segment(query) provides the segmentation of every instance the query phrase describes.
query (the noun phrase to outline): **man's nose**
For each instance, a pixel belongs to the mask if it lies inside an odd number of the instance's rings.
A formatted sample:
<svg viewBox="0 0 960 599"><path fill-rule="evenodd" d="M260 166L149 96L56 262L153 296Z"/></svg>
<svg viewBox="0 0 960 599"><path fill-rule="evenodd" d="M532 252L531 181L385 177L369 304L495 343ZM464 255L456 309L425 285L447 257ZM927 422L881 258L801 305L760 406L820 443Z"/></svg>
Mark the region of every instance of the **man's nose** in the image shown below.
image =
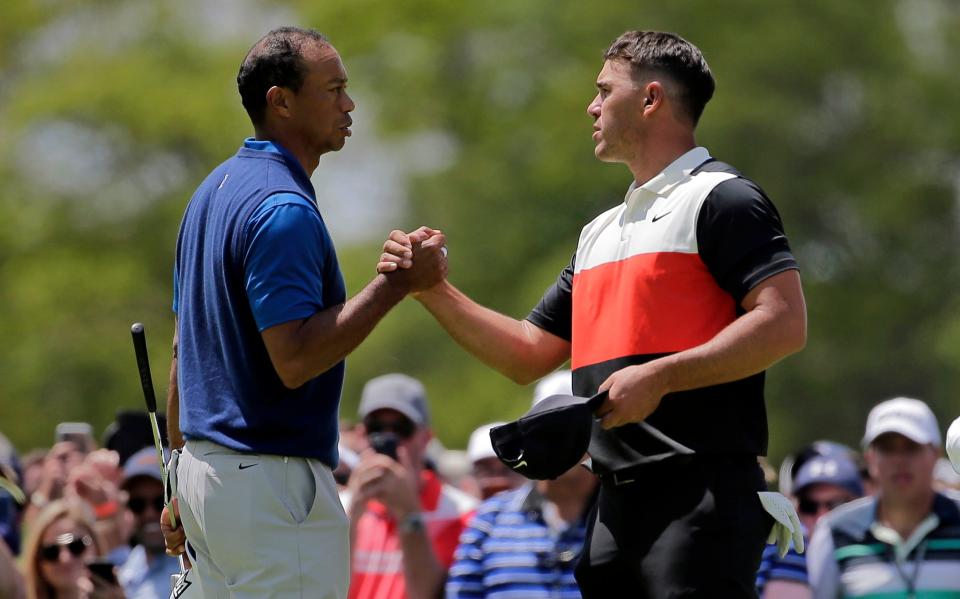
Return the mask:
<svg viewBox="0 0 960 599"><path fill-rule="evenodd" d="M587 114L594 118L599 118L600 114L600 109L599 94L587 105Z"/></svg>
<svg viewBox="0 0 960 599"><path fill-rule="evenodd" d="M356 109L356 105L352 97L348 93L344 92L344 101L342 107L343 112L351 112Z"/></svg>

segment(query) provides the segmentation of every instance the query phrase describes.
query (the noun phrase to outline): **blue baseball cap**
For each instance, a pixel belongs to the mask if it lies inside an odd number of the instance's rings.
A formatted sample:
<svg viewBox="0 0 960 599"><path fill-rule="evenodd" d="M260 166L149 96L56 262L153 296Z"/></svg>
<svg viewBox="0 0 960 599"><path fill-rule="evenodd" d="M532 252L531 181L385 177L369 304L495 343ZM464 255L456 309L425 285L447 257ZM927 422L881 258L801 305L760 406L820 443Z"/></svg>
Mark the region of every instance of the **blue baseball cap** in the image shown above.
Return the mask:
<svg viewBox="0 0 960 599"><path fill-rule="evenodd" d="M828 455L819 455L812 457L803 464L798 472L793 485L793 493L797 495L801 494L805 488L815 484L831 484L843 488L859 498L865 493L857 467L850 458L840 453L832 453Z"/></svg>
<svg viewBox="0 0 960 599"><path fill-rule="evenodd" d="M151 446L142 449L133 454L124 465L123 474L122 487L126 488L133 479L139 477L144 476L155 479L162 482L161 473L157 459L157 455L155 447ZM169 451L164 447L163 456L165 461L169 459Z"/></svg>

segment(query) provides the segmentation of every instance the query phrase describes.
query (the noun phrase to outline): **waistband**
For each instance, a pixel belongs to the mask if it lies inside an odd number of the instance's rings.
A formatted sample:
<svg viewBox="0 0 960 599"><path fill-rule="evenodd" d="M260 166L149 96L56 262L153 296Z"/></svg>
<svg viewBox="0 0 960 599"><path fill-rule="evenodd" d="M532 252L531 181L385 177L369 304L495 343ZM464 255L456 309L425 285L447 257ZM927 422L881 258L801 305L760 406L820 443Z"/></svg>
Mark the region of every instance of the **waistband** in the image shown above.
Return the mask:
<svg viewBox="0 0 960 599"><path fill-rule="evenodd" d="M252 452L245 452L226 447L215 442L203 439L186 439L184 445L183 450L196 459L201 459L205 454L209 454L215 452L219 454L227 454L245 456L264 456L280 458L284 460L295 459L301 459L310 464L316 464L331 471L333 470L330 465L316 458L311 458L300 456L290 456L274 455Z"/></svg>
<svg viewBox="0 0 960 599"><path fill-rule="evenodd" d="M758 459L756 455L733 453L708 453L702 454L675 456L665 460L645 464L630 466L612 471L598 474L602 486L610 487L618 487L640 481L648 480L652 478L668 476L674 478L681 476L686 472L705 467L718 468L731 467L735 468L748 467L758 467Z"/></svg>

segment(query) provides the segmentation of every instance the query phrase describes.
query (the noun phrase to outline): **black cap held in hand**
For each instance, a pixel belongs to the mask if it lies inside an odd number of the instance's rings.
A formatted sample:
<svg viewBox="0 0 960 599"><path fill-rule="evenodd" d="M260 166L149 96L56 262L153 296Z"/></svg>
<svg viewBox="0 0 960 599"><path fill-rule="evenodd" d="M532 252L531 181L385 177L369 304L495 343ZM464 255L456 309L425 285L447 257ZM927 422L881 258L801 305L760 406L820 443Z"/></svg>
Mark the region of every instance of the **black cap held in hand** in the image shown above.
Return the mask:
<svg viewBox="0 0 960 599"><path fill-rule="evenodd" d="M606 392L602 392L589 399L571 395L552 395L537 403L523 416L517 420L491 429L490 435L494 450L500 460L510 468L528 478L538 480L555 479L582 461L589 446L594 411L602 404L606 397Z"/></svg>

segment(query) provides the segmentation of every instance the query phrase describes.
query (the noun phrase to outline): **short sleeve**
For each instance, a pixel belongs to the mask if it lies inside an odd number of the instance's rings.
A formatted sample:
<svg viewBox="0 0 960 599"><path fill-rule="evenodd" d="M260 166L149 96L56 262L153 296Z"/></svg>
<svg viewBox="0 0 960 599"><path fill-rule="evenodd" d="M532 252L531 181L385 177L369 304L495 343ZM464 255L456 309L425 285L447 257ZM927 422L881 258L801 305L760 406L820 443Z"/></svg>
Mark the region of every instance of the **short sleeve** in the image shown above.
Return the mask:
<svg viewBox="0 0 960 599"><path fill-rule="evenodd" d="M277 194L264 202L248 220L243 265L243 281L256 324L260 331L282 323L307 318L323 308L323 272L332 244L318 211L305 199L293 194Z"/></svg>
<svg viewBox="0 0 960 599"><path fill-rule="evenodd" d="M447 578L445 591L447 599L464 599L481 598L486 596L486 590L483 579L485 570L485 556L483 545L492 529L493 522L491 518L494 514L489 513L475 516L461 533L459 543L454 555L454 559Z"/></svg>
<svg viewBox="0 0 960 599"><path fill-rule="evenodd" d="M562 270L555 283L547 289L537 306L530 312L526 319L539 328L570 342L572 335L572 286L576 254L574 254L569 265Z"/></svg>
<svg viewBox="0 0 960 599"><path fill-rule="evenodd" d="M749 291L766 278L787 270L798 269L798 265L790 249L780 216L773 204L756 184L746 179L739 177L722 182L715 187L704 201L697 219L697 240L700 257L720 286L734 297L738 304Z"/></svg>

